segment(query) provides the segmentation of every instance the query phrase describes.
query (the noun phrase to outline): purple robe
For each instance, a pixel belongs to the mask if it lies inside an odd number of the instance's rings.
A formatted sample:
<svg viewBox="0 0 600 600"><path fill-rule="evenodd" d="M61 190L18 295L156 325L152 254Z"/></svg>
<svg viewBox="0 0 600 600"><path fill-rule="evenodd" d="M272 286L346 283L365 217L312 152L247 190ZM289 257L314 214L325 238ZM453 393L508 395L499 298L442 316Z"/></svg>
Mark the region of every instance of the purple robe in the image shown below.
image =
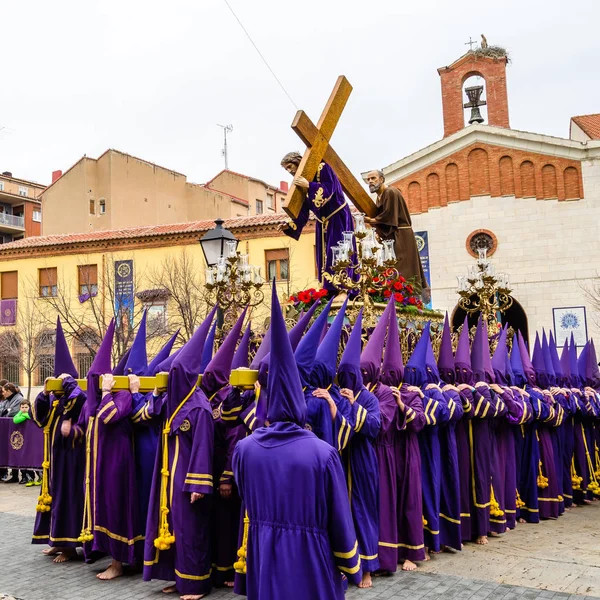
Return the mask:
<svg viewBox="0 0 600 600"><path fill-rule="evenodd" d="M79 539L84 508L83 488L85 465L85 447L75 441L73 431L67 438L61 435L61 425L67 419L77 422L86 398L74 379L69 376L63 380L63 393L60 397L39 393L32 406L32 418L37 425L44 430L44 441L49 459L48 475L48 492L52 499L50 512L37 512L32 539L32 543L71 548L81 546Z"/></svg>
<svg viewBox="0 0 600 600"><path fill-rule="evenodd" d="M218 485L231 484L232 488L230 498L224 498L216 490L213 500L212 562L213 566L213 584L220 587L226 582L234 582L234 564L237 559L238 539L240 528L241 502L233 472L233 455L236 443L246 436L246 431L241 424L231 427L232 423L223 420L223 402L230 396L231 386L226 386L210 399L213 410L214 432L213 476Z"/></svg>
<svg viewBox="0 0 600 600"><path fill-rule="evenodd" d="M277 422L269 427L261 428L237 444L234 455L234 474L248 514L247 545L247 600L281 600L283 589L287 600L298 600L324 598L331 600L344 600L343 572L352 583L358 584L362 578L361 565L344 476L338 452L313 434L293 422ZM275 503L273 499L282 497L283 490L287 500Z"/></svg>
<svg viewBox="0 0 600 600"><path fill-rule="evenodd" d="M132 395L127 390L104 394L95 414L90 414L89 398L75 428L75 437L85 436L87 457L86 468L85 502L83 529L89 529L93 537L91 543L84 546L87 558L93 553L107 554L117 561L133 564L141 561L143 549L143 524L140 519L133 441L133 425L130 420L132 409Z"/></svg>
<svg viewBox="0 0 600 600"><path fill-rule="evenodd" d="M336 175L330 166L323 162L319 166L315 179L309 185L308 194L304 201L297 219L292 219L288 227L284 232L295 240L299 240L301 233L309 218L309 213L312 211L317 221L316 230L316 259L318 270L318 278L322 286L328 290L335 290L335 286L323 276L323 272L333 275L333 255L330 249L343 239L343 231L354 231L354 225L349 206L345 199L341 185Z"/></svg>
<svg viewBox="0 0 600 600"><path fill-rule="evenodd" d="M442 479L439 433L439 427L447 423L449 416L447 399L436 384L431 383L425 386L423 402L426 425L419 434L419 444L421 455L421 476L423 500L423 521L425 545L428 549L434 552L439 552L441 548L440 539L440 503Z"/></svg>
<svg viewBox="0 0 600 600"><path fill-rule="evenodd" d="M421 488L421 460L417 433L426 425L420 388L403 384L401 388L401 398L406 408L401 412L389 387L379 382L373 391L379 401L381 420L381 430L375 442L375 448L378 460L380 485L379 560L381 569L388 572L396 572L398 563L406 560L420 561L425 560L422 499Z"/></svg>
<svg viewBox="0 0 600 600"><path fill-rule="evenodd" d="M463 413L455 428L455 434L457 446L458 460L459 482L460 515L461 537L463 542L471 541L472 537L471 522L471 466L469 436L469 426L468 421L473 417L473 405L475 401L479 399L479 394L473 387L466 383L462 383L457 386L461 398Z"/></svg>
<svg viewBox="0 0 600 600"><path fill-rule="evenodd" d="M378 557L379 523L379 485L377 456L373 445L382 425L379 406L376 396L363 387L358 393L352 406L354 427L350 443L341 458L345 468L353 520L357 536L359 553L363 572L373 572L379 569L380 565Z"/></svg>
<svg viewBox="0 0 600 600"><path fill-rule="evenodd" d="M148 516L144 554L144 580L159 579L176 582L177 591L182 595L196 595L207 594L211 588L210 524L213 486L213 476L212 472L214 435L213 417L209 402L201 390L195 389L179 411L175 411L167 421L169 433L159 441ZM168 484L168 524L175 541L168 550L159 550L154 543L159 535L161 500L161 474L165 437L167 446L169 479ZM190 500L190 493L205 494L192 504Z"/></svg>
<svg viewBox="0 0 600 600"><path fill-rule="evenodd" d="M461 512L460 493L460 483L458 449L456 435L456 426L463 416L463 405L458 388L451 385L445 385L442 389L448 408L448 422L439 429L441 478L440 513L440 544L460 551L462 546Z"/></svg>
<svg viewBox="0 0 600 600"><path fill-rule="evenodd" d="M348 400L340 395L338 385L332 385L327 388L337 407L336 416L333 420L328 402L324 399L313 396L314 387L309 385L304 388L307 410L306 428L312 431L316 436L329 444L340 452L346 448L351 438L351 434L355 427L354 419L356 414L353 410Z"/></svg>

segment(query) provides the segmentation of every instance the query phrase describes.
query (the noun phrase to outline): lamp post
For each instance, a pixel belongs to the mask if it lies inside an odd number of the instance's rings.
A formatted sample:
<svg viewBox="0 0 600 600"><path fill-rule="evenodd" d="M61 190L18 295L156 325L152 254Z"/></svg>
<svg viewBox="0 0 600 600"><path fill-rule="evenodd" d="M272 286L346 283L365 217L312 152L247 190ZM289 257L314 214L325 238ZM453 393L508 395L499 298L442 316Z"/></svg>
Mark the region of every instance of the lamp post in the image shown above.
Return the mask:
<svg viewBox="0 0 600 600"><path fill-rule="evenodd" d="M222 227L224 221L220 218L215 220L216 227L208 231L199 241L202 248L206 263L210 268L216 265L220 257L224 255L225 251L225 243L234 241L236 250L239 242L232 232Z"/></svg>
<svg viewBox="0 0 600 600"><path fill-rule="evenodd" d="M479 248L477 261L476 265L471 265L468 270L468 275L457 275L458 282L457 291L460 297L458 303L469 315L479 312L488 324L489 331L495 331L497 324L496 312L504 312L510 308L513 302L508 275L502 273L496 274L495 267L487 256L487 248Z"/></svg>
<svg viewBox="0 0 600 600"><path fill-rule="evenodd" d="M262 287L265 282L261 274L261 267L248 264L248 254L241 255L237 250L239 240L230 232L222 227L223 220L217 218L215 229L208 231L200 240L207 264L205 286L209 293L209 299L218 305L219 310L223 315L223 320L219 322L223 332L229 331L234 324L241 309L246 306L253 307L263 302L264 298Z"/></svg>

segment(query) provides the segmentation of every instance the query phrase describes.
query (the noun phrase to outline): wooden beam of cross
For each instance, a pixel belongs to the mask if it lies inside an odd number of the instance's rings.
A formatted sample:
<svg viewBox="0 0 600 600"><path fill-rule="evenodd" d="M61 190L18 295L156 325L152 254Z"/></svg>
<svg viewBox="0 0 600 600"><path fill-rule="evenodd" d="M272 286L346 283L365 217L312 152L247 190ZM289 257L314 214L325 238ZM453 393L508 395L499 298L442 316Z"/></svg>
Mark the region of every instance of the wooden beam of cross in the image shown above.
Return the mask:
<svg viewBox="0 0 600 600"><path fill-rule="evenodd" d="M360 211L372 217L376 216L376 207L366 191L329 144L330 140L352 90L352 86L343 75L338 77L337 81L326 105L316 126L312 122L302 109L297 112L291 126L307 147L297 171L297 175L301 175L309 181L314 179L321 161L326 161L336 174L346 195ZM292 184L287 194L283 207L287 214L293 218L298 218L306 193Z"/></svg>

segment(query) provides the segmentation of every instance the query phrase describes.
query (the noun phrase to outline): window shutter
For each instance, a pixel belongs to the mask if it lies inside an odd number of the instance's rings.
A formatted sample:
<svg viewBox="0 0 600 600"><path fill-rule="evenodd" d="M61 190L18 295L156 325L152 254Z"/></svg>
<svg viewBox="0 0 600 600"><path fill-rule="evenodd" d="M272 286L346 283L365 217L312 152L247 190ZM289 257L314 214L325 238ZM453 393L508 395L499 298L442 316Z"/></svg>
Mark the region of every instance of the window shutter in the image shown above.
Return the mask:
<svg viewBox="0 0 600 600"><path fill-rule="evenodd" d="M1 275L0 286L1 284L1 299L14 299L18 298L18 271L11 271L9 272L2 272Z"/></svg>

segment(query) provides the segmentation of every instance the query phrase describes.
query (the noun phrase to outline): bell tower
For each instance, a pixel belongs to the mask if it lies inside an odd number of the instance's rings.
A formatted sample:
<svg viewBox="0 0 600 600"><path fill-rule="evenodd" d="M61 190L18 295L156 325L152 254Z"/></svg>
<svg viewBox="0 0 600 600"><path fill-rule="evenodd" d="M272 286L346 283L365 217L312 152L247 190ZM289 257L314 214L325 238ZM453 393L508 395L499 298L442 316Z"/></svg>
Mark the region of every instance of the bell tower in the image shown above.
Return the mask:
<svg viewBox="0 0 600 600"><path fill-rule="evenodd" d="M509 118L506 75L506 66L508 62L508 57L504 49L497 47L489 47L484 47L469 51L450 65L438 69L441 81L444 127L444 137L451 135L465 127L465 108L471 108L471 123L484 122L479 112L479 106L487 105L487 125L509 128ZM464 81L473 76L478 76L484 79L483 94L480 88L476 91L474 87L468 87L463 91Z"/></svg>

